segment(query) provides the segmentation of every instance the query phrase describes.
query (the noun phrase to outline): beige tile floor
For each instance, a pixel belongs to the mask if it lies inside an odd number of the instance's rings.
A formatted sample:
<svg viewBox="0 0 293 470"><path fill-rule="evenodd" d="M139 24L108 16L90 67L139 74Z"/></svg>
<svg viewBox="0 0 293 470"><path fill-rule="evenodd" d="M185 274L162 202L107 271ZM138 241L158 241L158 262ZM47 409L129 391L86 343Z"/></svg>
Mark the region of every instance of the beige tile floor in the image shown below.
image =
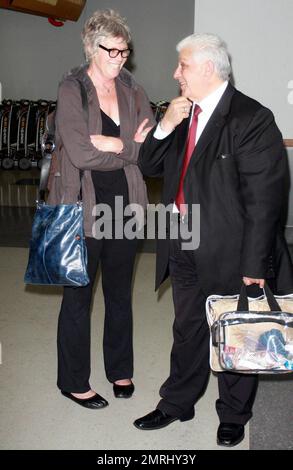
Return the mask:
<svg viewBox="0 0 293 470"><path fill-rule="evenodd" d="M158 388L168 372L173 314L170 289L166 289L158 302L153 286L155 254L143 254L138 256L133 298L134 312L135 381L136 391L132 399L123 401L113 398L111 386L105 378L101 353L103 312L103 303L99 282L94 302L92 320L92 386L110 401L110 406L100 411L86 410L61 396L56 387L56 333L57 317L61 296L60 290L53 288L24 287L23 277L28 251L23 248L0 248L0 339L2 347L2 363L0 367L0 449L92 449L96 450L135 449L151 450L220 449L216 444L215 439L218 421L214 406L217 395L217 386L215 378L211 378L206 394L197 405L195 419L185 423L175 422L164 429L151 432L139 431L132 426L133 420L152 410L159 399ZM247 425L246 438L236 449L249 449Z"/></svg>

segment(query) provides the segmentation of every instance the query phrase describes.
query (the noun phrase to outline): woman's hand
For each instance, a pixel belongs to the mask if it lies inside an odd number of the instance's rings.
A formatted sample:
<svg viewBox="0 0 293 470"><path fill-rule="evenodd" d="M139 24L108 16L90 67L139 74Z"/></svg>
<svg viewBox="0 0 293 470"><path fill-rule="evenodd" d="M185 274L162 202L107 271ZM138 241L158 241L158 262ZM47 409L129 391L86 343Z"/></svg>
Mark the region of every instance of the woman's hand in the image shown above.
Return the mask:
<svg viewBox="0 0 293 470"><path fill-rule="evenodd" d="M90 138L93 145L99 150L105 152L112 152L118 154L122 152L124 146L122 140L119 138L100 135L91 135Z"/></svg>
<svg viewBox="0 0 293 470"><path fill-rule="evenodd" d="M138 143L143 143L148 133L152 128L154 126L146 127L145 127L150 119L147 118L142 121L142 122L138 127L136 132L134 136L134 141Z"/></svg>

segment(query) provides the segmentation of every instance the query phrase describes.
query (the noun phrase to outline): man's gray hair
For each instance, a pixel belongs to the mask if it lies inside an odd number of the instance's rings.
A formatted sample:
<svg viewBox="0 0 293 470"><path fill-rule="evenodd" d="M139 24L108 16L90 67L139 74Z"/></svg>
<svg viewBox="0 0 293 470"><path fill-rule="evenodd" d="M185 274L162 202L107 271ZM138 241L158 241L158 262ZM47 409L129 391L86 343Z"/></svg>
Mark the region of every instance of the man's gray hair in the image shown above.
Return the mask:
<svg viewBox="0 0 293 470"><path fill-rule="evenodd" d="M82 33L82 38L85 54L88 61L94 56L97 51L99 45L103 40L103 39L108 37L123 38L127 44L131 41L131 37L130 30L126 22L126 19L121 16L117 11L110 9L105 9L107 10L94 12L90 18L88 18L84 25Z"/></svg>
<svg viewBox="0 0 293 470"><path fill-rule="evenodd" d="M179 52L185 48L194 48L195 58L201 62L205 60L211 60L214 64L216 72L220 79L224 80L228 80L231 73L231 67L227 47L223 40L219 37L217 35L205 33L195 33L180 41L176 46L176 50Z"/></svg>

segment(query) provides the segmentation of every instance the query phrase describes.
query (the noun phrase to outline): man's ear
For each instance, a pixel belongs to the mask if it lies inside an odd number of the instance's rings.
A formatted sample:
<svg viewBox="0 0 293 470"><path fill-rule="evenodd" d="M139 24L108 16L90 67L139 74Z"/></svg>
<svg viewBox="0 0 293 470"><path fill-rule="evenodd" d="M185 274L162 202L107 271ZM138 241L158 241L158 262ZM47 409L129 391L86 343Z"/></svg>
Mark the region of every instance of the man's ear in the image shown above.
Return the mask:
<svg viewBox="0 0 293 470"><path fill-rule="evenodd" d="M204 64L204 76L209 78L214 74L215 68L214 64L211 60L207 60Z"/></svg>

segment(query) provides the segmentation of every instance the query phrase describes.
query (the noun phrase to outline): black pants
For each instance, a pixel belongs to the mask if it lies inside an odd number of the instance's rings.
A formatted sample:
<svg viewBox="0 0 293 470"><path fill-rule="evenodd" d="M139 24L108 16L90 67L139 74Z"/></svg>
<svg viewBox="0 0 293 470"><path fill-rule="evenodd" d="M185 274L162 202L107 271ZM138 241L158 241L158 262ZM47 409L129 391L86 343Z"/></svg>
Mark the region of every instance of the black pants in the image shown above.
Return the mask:
<svg viewBox="0 0 293 470"><path fill-rule="evenodd" d="M137 240L117 239L110 240L104 239L86 238L88 254L88 272L90 279L89 285L82 287L65 287L59 319L57 344L58 348L58 379L57 384L60 389L69 392L83 393L91 388L89 383L90 371L90 310L93 287L100 260L101 262L102 283L105 305L105 315L103 345L104 360L106 375L110 382L126 378L132 378L133 374L132 308L131 299L132 277L137 244Z"/></svg>
<svg viewBox="0 0 293 470"><path fill-rule="evenodd" d="M162 399L156 407L172 416L180 416L193 407L198 400L203 394L206 388L210 372L209 361L209 330L206 318L205 307L206 297L201 289L197 273L193 251L182 251L180 240L170 240L170 250L169 265L172 287L175 316L173 327L173 333L174 341L171 353L170 375L159 390ZM218 374L219 398L216 403L216 409L221 422L244 424L252 417L252 407L258 383L257 376L222 372Z"/></svg>

